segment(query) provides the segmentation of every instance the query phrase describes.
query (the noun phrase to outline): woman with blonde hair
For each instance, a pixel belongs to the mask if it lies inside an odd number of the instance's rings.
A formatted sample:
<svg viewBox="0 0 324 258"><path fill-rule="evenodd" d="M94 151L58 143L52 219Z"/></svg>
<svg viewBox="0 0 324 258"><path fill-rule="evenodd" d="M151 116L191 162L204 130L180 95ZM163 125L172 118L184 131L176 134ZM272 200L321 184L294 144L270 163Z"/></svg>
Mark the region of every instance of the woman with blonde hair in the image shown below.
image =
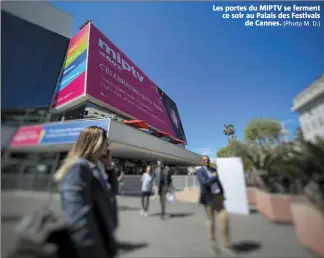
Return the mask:
<svg viewBox="0 0 324 258"><path fill-rule="evenodd" d="M112 201L113 197L110 188L105 171L105 165L99 160L106 156L111 157L111 153L108 142L107 131L94 125L83 130L76 141L62 166L56 173L54 179L60 184L62 206L65 222L72 241L80 257L85 258L93 257L100 258L115 257L117 253L117 247L114 235L114 231L116 227L116 222L114 218L114 210Z"/></svg>

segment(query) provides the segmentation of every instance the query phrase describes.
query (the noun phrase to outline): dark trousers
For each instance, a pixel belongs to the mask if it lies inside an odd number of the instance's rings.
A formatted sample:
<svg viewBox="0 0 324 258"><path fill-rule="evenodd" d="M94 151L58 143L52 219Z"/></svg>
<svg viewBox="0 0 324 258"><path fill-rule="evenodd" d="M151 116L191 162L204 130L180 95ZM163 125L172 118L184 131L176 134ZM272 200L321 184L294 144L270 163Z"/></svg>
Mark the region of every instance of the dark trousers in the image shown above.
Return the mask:
<svg viewBox="0 0 324 258"><path fill-rule="evenodd" d="M148 192L142 192L142 194L141 201L143 210L146 212L148 211L150 199L150 194L152 193Z"/></svg>
<svg viewBox="0 0 324 258"><path fill-rule="evenodd" d="M161 214L162 219L165 215L166 205L166 196L167 192L166 190L162 190L160 193L160 197L161 213Z"/></svg>

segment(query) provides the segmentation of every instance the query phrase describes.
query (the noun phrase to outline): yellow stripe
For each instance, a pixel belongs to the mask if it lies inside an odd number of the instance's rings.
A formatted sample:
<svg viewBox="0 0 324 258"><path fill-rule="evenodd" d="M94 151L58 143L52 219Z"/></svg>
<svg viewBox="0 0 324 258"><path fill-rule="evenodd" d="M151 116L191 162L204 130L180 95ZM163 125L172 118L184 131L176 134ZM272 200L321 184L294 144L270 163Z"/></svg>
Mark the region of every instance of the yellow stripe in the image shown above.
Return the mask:
<svg viewBox="0 0 324 258"><path fill-rule="evenodd" d="M83 44L84 42L88 40L88 33L84 33L86 34L82 35L77 42L75 42L71 48L69 48L67 56L67 58L71 57L77 49L78 47L79 46Z"/></svg>
<svg viewBox="0 0 324 258"><path fill-rule="evenodd" d="M65 64L64 68L68 67L75 59L87 49L88 45L88 41L85 42L77 48L76 49L70 57L68 57L65 63Z"/></svg>
<svg viewBox="0 0 324 258"><path fill-rule="evenodd" d="M40 134L40 136L38 144L40 144L45 134L45 132L43 129Z"/></svg>

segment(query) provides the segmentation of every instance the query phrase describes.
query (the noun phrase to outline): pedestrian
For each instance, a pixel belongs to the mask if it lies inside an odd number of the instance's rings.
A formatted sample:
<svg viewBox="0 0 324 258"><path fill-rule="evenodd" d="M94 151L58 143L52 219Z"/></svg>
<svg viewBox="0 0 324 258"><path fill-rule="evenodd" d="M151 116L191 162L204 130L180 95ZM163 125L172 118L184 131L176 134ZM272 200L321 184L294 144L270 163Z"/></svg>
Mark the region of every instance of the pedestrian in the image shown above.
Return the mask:
<svg viewBox="0 0 324 258"><path fill-rule="evenodd" d="M98 162L99 167L100 165L101 171L105 171L107 173L103 173L103 176L111 193L111 201L113 209L112 211L114 222L114 230L116 231L118 227L119 223L118 206L117 198L118 192L118 177L117 172L115 169L114 164L112 161L112 152L111 150L107 150L107 152L102 155Z"/></svg>
<svg viewBox="0 0 324 258"><path fill-rule="evenodd" d="M158 193L160 198L161 214L161 219L163 220L165 219L166 211L166 203L167 193L169 192L172 185L172 171L168 166L164 165L163 161L159 160L157 164L158 164L158 166L155 170L155 178L158 189Z"/></svg>
<svg viewBox="0 0 324 258"><path fill-rule="evenodd" d="M149 207L150 197L152 193L153 181L153 177L151 174L151 166L147 165L145 173L142 176L141 181L142 185L141 186L142 195L141 198L141 202L142 206L141 215L148 216L148 211Z"/></svg>
<svg viewBox="0 0 324 258"><path fill-rule="evenodd" d="M117 168L117 173L118 189L118 195L123 195L122 187L124 184L123 180L125 175L123 168L123 167L120 163L119 166Z"/></svg>
<svg viewBox="0 0 324 258"><path fill-rule="evenodd" d="M114 232L116 227L114 219L113 209L113 205L111 201L112 195L109 185L103 175L105 172L100 164L99 159L110 151L107 135L107 131L94 125L83 130L76 141L63 164L55 175L55 180L59 183L61 194L61 199L62 207L65 223L71 238L80 258L86 258L93 257L100 258L115 257L117 254L117 246Z"/></svg>
<svg viewBox="0 0 324 258"><path fill-rule="evenodd" d="M155 169L154 168L153 178L154 180L153 185L153 189L154 195L153 199L157 199L159 195L158 192L158 186L159 178L161 170L161 162L159 159L157 162L157 165Z"/></svg>
<svg viewBox="0 0 324 258"><path fill-rule="evenodd" d="M224 195L224 190L220 180L217 174L217 170L210 167L210 159L206 154L202 158L202 166L197 170L196 174L198 178L200 185L200 192L199 203L204 205L205 210L207 214L208 222L209 238L211 242L211 246L214 253L219 254L220 249L216 243L215 220L215 214L217 214L221 235L223 242L223 246L222 250L233 255L234 253L230 250L229 229L229 217L228 213L225 208L224 203L225 198Z"/></svg>

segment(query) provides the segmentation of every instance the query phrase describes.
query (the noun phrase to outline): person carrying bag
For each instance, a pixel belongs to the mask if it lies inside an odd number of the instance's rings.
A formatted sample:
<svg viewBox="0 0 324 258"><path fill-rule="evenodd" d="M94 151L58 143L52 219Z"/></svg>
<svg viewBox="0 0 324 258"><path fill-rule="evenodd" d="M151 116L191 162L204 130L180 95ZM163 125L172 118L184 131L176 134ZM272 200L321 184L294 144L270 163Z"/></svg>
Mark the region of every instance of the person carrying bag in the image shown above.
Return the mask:
<svg viewBox="0 0 324 258"><path fill-rule="evenodd" d="M109 146L106 129L94 126L90 126L82 131L64 163L54 176L55 181L58 183L60 190L63 217L48 209L42 208L38 211L24 218L18 227L17 232L18 240L14 250L7 258L50 258L54 257L61 258L112 258L116 256L118 250L115 235L116 223L112 201L112 194L108 184L103 175L106 172L101 169L98 161L101 157L106 155L109 150Z"/></svg>
<svg viewBox="0 0 324 258"><path fill-rule="evenodd" d="M52 172L49 181L47 193L50 195L47 201L38 209L22 218L16 227L14 232L16 240L12 249L6 257L7 258L63 258L61 257L77 258L78 256L69 236L62 214L59 214L51 208L53 196L53 187ZM59 158L59 155L57 155L57 162Z"/></svg>

